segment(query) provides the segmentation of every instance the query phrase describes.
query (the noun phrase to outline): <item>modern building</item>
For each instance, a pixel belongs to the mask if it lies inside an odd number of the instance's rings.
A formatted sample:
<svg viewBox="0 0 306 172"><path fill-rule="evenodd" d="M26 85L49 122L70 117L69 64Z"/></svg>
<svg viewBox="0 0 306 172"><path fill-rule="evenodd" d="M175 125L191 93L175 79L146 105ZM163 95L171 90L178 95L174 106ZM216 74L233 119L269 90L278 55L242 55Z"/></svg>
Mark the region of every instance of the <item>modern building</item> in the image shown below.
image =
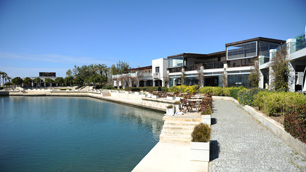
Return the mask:
<svg viewBox="0 0 306 172"><path fill-rule="evenodd" d="M167 86L169 87L177 85L193 85L197 84L203 86L240 86L249 87L249 74L254 70L255 62L258 61L260 74L259 88L272 89L271 84L273 80L271 65L271 61L281 46L286 47L287 49L287 60L290 60L289 65L290 71L288 79L288 86L290 91L298 91L304 88L306 92L306 81L305 77L306 73L306 48L305 33L287 41L276 39L260 37L233 42L225 44L225 51L221 51L207 54L185 53L169 56L167 58L163 58L152 60L152 66L131 69L129 74L115 75L113 76L114 82L114 86L120 87L131 86ZM133 78L137 78L135 83Z"/></svg>
<svg viewBox="0 0 306 172"><path fill-rule="evenodd" d="M225 84L229 86L242 86L249 87L249 81L248 79L249 75L254 68L254 62L260 57L266 60L270 50L279 46L286 41L268 38L258 37L256 38L250 39L229 43L225 45L226 49L227 50L209 54L205 54L185 53L168 57L169 63L169 68L170 86L183 84L190 85L198 84L202 86L222 86ZM180 82L183 77L184 79L184 83Z"/></svg>
<svg viewBox="0 0 306 172"><path fill-rule="evenodd" d="M306 31L305 27L305 33L291 39L287 39L287 41L282 44L282 48L286 48L287 54L286 60L290 61L289 62L288 68L289 66L288 85L289 91L293 92L298 91L302 91L306 92L306 83L305 79L306 73L306 37L305 35ZM272 86L273 77L272 74L273 71L271 67L271 61L275 56L277 52L281 47L280 46L273 49L269 49L269 53L266 53L258 58L260 58L259 69L260 67L260 78L259 87L262 88L271 87L268 89L273 89Z"/></svg>

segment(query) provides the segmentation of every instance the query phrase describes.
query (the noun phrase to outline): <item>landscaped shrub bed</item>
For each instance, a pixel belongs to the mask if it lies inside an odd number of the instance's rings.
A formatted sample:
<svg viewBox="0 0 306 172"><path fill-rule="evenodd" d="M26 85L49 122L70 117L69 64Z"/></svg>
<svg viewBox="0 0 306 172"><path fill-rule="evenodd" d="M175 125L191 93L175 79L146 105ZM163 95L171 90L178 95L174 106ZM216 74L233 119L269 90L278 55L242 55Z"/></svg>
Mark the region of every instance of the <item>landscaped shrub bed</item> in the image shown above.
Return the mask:
<svg viewBox="0 0 306 172"><path fill-rule="evenodd" d="M243 105L248 105L253 106L253 103L254 97L261 89L255 88L251 88L253 89L241 89L237 94L239 103Z"/></svg>
<svg viewBox="0 0 306 172"><path fill-rule="evenodd" d="M158 88L160 87L127 87L123 90L128 91L145 91L149 92L158 91ZM168 91L168 88L166 87L161 87L161 91L166 92Z"/></svg>
<svg viewBox="0 0 306 172"><path fill-rule="evenodd" d="M254 94L253 106L257 107L264 112L270 116L275 115L282 115L287 114L293 110L291 109L296 109L296 108L301 106L306 105L306 98L303 94L291 92L285 92L265 91L259 91L255 96Z"/></svg>
<svg viewBox="0 0 306 172"><path fill-rule="evenodd" d="M295 107L292 112L289 113L285 115L284 123L284 127L286 131L292 135L293 137L297 138L303 142L306 143L306 106L305 104L298 107Z"/></svg>

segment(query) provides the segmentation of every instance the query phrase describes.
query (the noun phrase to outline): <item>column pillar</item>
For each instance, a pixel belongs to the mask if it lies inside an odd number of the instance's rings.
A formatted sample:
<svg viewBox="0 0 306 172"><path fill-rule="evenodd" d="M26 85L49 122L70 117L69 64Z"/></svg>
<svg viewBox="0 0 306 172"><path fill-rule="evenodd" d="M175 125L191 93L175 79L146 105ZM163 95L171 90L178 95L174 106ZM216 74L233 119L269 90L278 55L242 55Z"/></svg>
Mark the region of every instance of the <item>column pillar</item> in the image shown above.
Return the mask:
<svg viewBox="0 0 306 172"><path fill-rule="evenodd" d="M288 79L288 91L292 92L296 92L295 91L296 78L295 75L296 75L295 68L294 69L295 65L291 62L289 62L288 65L289 70Z"/></svg>
<svg viewBox="0 0 306 172"><path fill-rule="evenodd" d="M153 85L154 88L155 86L155 81L156 80L152 79Z"/></svg>
<svg viewBox="0 0 306 172"><path fill-rule="evenodd" d="M144 81L144 87L148 86L147 85L147 81L145 79Z"/></svg>
<svg viewBox="0 0 306 172"><path fill-rule="evenodd" d="M258 87L263 89L264 87L264 76L262 70L259 70L259 78Z"/></svg>
<svg viewBox="0 0 306 172"><path fill-rule="evenodd" d="M224 81L223 86L223 87L228 86L228 75L227 70L228 66L227 63L224 63L224 68L223 66L224 70L224 74L223 83Z"/></svg>

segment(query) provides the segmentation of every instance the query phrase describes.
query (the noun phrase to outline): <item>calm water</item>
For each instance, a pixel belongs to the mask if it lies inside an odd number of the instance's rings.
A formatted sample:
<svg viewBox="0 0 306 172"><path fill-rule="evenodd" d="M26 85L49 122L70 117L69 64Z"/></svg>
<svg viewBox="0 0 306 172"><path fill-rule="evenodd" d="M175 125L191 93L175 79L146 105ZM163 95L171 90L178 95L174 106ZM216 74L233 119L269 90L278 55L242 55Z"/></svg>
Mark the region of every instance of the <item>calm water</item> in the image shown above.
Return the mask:
<svg viewBox="0 0 306 172"><path fill-rule="evenodd" d="M119 171L131 171L138 163L151 149L158 141L163 123L161 113L144 109L88 98L41 97L0 97L0 172L20 172L25 171L34 172L57 171L89 172L94 171L112 172Z"/></svg>

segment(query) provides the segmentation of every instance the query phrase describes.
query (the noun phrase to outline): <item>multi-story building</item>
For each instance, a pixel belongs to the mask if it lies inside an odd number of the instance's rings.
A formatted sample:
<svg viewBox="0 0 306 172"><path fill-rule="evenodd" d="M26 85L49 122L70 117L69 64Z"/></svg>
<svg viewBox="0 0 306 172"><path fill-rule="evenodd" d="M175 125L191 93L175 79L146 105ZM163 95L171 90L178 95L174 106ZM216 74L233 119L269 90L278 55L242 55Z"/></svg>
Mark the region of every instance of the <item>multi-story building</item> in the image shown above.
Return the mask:
<svg viewBox="0 0 306 172"><path fill-rule="evenodd" d="M288 83L288 89L292 92L297 91L301 91L306 92L306 78L305 80L306 74L306 37L305 35L306 31L305 27L305 33L296 37L291 39L287 39L287 41L282 44L282 48L286 48L287 55L285 59L289 61L288 68L289 66ZM271 65L271 61L275 57L276 53L280 48L280 46L273 49L269 49L269 51L259 57L260 80L259 85L260 88L272 88L272 81L278 78L273 78L273 71Z"/></svg>
<svg viewBox="0 0 306 172"><path fill-rule="evenodd" d="M265 57L265 55L269 54L269 50L277 47L286 41L260 37L256 38L251 39L225 44L226 49L227 50L209 54L203 54L185 53L168 57L169 61L169 68L170 86L183 84L188 85L200 84L203 86L223 86L223 84L227 84L229 86L242 86L249 87L249 81L248 79L249 75L254 68L254 61L258 59L258 57ZM184 83L181 82L182 78L184 78Z"/></svg>
<svg viewBox="0 0 306 172"><path fill-rule="evenodd" d="M117 75L113 76L114 82L114 86L122 87L127 86L166 86L170 87L176 85L193 85L198 84L202 86L242 86L249 87L249 75L254 69L255 61L258 61L259 65L260 75L259 88L271 88L272 79L271 60L275 56L276 52L281 46L285 46L287 49L287 60L289 60L289 71L288 86L290 91L306 90L306 48L305 33L293 39L283 40L260 37L225 44L225 51L223 51L207 54L185 53L169 56L166 58L157 59L152 61L152 66L131 69L129 74ZM123 80L124 76L129 76L130 80ZM133 78L138 78L137 82L133 82Z"/></svg>

